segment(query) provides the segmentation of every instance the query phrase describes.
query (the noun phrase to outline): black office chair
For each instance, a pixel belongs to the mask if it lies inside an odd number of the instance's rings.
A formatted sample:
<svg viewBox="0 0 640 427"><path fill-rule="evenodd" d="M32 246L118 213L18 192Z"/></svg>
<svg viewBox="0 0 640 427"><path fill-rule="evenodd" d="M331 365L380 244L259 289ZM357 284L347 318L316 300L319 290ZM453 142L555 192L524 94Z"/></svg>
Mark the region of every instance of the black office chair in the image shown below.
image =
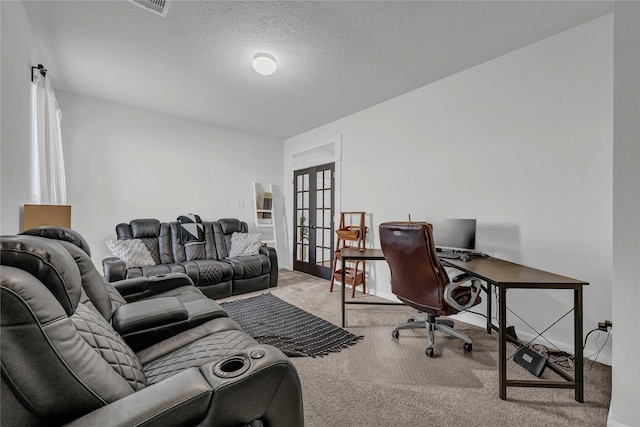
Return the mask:
<svg viewBox="0 0 640 427"><path fill-rule="evenodd" d="M396 326L392 333L392 338L398 338L400 329L428 328L429 334L428 345L425 352L430 358L435 356L434 334L436 330L464 341L464 350L468 352L472 351L472 339L453 329L453 321L446 319L438 319L439 316L448 316L468 309L481 302L480 293L481 289L480 282L476 277L460 276L460 281L450 281L447 272L442 266L436 254L431 224L414 222L392 222L380 224L379 229L381 245L386 260L391 270L391 291L404 303L426 314L426 318L415 315L409 318L407 323Z"/></svg>

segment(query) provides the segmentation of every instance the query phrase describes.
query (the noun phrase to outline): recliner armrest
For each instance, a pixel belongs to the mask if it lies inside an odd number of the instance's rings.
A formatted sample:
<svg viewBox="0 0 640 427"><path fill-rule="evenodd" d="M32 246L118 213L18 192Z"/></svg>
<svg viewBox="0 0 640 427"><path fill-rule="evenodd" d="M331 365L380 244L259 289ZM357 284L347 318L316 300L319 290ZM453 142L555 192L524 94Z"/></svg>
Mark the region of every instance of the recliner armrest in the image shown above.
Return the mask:
<svg viewBox="0 0 640 427"><path fill-rule="evenodd" d="M66 425L68 426L83 427L90 426L123 427L135 425L180 426L193 426L200 425L209 411L213 390L198 368L192 367L166 379L100 408Z"/></svg>
<svg viewBox="0 0 640 427"><path fill-rule="evenodd" d="M122 280L112 283L115 287L126 300L130 302L145 298L183 286L189 285L194 286L193 281L185 273L172 273L163 275L148 277L140 277Z"/></svg>
<svg viewBox="0 0 640 427"><path fill-rule="evenodd" d="M260 253L268 256L271 264L269 286L273 287L277 286L278 276L278 260L277 256L276 249L268 246L262 246L260 249Z"/></svg>
<svg viewBox="0 0 640 427"><path fill-rule="evenodd" d="M105 279L109 282L113 282L125 279L126 275L126 262L118 258L114 257L102 259L103 270Z"/></svg>
<svg viewBox="0 0 640 427"><path fill-rule="evenodd" d="M115 330L120 334L124 336L134 333L186 321L189 316L187 309L184 306L177 298L169 297L163 297L150 300L139 301L127 304L120 307L113 313L112 324Z"/></svg>
<svg viewBox="0 0 640 427"><path fill-rule="evenodd" d="M190 327L188 310L176 297L160 297L148 300L138 301L121 306L113 313L112 322L113 327L134 351L140 350L186 330Z"/></svg>

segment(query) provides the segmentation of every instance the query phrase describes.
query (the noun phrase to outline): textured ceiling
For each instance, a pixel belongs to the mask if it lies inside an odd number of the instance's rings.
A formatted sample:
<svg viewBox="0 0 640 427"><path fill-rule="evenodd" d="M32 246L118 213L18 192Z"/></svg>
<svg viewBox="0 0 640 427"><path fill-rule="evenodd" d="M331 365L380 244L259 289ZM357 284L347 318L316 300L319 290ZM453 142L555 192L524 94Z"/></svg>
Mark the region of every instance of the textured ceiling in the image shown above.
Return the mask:
<svg viewBox="0 0 640 427"><path fill-rule="evenodd" d="M42 59L56 89L202 121L282 139L301 133L407 92L613 11L611 2L579 1L522 1L312 2L172 1L166 19L125 1L50 1L24 1L28 16L45 54ZM252 56L263 50L277 57L278 69L272 76L260 76L251 67Z"/></svg>

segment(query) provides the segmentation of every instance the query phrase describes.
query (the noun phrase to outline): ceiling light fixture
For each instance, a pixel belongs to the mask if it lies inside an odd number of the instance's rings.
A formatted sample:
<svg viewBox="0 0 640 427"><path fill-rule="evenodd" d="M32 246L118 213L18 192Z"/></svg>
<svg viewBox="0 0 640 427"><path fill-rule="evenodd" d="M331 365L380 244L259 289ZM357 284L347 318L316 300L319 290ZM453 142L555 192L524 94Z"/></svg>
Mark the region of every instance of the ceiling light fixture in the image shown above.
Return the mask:
<svg viewBox="0 0 640 427"><path fill-rule="evenodd" d="M276 71L277 67L275 57L267 53L258 53L254 55L253 64L254 69L261 75L271 75Z"/></svg>

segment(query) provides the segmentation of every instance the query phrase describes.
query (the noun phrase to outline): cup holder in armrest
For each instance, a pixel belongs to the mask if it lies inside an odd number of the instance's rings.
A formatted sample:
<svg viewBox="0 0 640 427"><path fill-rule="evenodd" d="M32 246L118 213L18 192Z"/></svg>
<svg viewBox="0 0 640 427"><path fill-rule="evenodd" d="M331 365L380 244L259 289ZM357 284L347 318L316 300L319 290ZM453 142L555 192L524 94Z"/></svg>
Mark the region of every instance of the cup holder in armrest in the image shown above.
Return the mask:
<svg viewBox="0 0 640 427"><path fill-rule="evenodd" d="M222 360L215 364L213 371L216 376L223 378L231 378L236 377L246 372L250 367L251 363L249 359L243 356L233 356L226 359Z"/></svg>

